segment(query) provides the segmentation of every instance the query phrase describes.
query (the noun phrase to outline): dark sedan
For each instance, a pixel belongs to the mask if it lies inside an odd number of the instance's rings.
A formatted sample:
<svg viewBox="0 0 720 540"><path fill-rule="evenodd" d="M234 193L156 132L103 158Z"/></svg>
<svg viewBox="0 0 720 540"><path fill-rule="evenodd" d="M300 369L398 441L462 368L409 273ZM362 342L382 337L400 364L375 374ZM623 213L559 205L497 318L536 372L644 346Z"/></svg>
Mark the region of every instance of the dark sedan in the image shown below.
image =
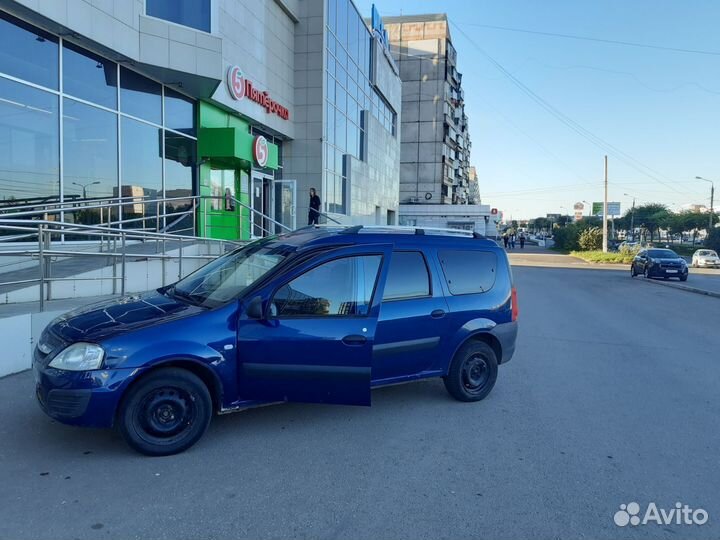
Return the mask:
<svg viewBox="0 0 720 540"><path fill-rule="evenodd" d="M672 277L677 278L681 281L686 281L688 276L688 268L685 259L681 257L673 251L669 249L656 249L643 249L635 256L630 269L632 277L641 274L646 278L660 277L667 279Z"/></svg>

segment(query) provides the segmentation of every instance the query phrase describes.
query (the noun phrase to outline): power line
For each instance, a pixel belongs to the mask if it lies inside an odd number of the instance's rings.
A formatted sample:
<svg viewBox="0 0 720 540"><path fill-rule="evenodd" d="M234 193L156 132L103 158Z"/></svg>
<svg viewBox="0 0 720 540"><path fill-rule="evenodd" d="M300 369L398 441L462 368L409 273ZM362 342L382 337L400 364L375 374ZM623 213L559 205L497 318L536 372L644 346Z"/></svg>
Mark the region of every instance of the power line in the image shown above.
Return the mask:
<svg viewBox="0 0 720 540"><path fill-rule="evenodd" d="M484 24L463 22L464 25L512 32L523 33L568 39L596 42L600 43L650 49L660 50L672 52L707 55L716 56L720 56L720 51L714 51L657 45L602 38L559 33L515 28ZM458 23L453 22L456 26Z"/></svg>
<svg viewBox="0 0 720 540"><path fill-rule="evenodd" d="M585 128L577 122L560 111L533 91L504 67L465 33L454 21L450 21L467 40L478 49L480 53L525 94L556 118L578 134L599 148L607 152L649 178L653 179L678 193L683 194L680 190L658 178L659 173L630 155L614 146ZM650 170L653 174L646 172Z"/></svg>

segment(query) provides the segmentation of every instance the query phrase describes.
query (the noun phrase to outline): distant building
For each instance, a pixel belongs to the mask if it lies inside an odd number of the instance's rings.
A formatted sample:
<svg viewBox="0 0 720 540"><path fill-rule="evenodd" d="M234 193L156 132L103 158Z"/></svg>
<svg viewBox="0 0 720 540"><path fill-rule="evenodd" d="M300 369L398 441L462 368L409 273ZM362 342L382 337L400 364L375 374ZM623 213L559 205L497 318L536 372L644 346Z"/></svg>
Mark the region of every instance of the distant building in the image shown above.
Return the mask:
<svg viewBox="0 0 720 540"><path fill-rule="evenodd" d="M479 187L478 178L476 167L470 165L469 169L468 182L468 204L481 204L481 199Z"/></svg>
<svg viewBox="0 0 720 540"><path fill-rule="evenodd" d="M383 17L383 24L389 36L392 54L399 67L402 84L402 107L400 127L401 152L400 161L400 204L418 203L425 204L467 204L470 196L469 157L471 146L468 130L468 120L464 107L464 94L461 84L462 76L457 70L457 54L452 42L446 14Z"/></svg>

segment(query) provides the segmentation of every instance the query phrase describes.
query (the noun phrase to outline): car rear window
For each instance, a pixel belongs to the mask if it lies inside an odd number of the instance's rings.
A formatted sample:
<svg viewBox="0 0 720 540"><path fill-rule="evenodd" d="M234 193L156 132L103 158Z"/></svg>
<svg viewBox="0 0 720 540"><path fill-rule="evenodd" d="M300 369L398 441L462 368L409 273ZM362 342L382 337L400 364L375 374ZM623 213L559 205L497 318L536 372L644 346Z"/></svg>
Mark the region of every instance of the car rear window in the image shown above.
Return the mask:
<svg viewBox="0 0 720 540"><path fill-rule="evenodd" d="M393 252L383 296L383 301L423 297L430 296L430 284L428 272L424 257L420 252Z"/></svg>
<svg viewBox="0 0 720 540"><path fill-rule="evenodd" d="M450 292L454 295L480 293L488 291L494 286L497 267L497 256L493 252L473 250L440 250L438 254L445 278Z"/></svg>

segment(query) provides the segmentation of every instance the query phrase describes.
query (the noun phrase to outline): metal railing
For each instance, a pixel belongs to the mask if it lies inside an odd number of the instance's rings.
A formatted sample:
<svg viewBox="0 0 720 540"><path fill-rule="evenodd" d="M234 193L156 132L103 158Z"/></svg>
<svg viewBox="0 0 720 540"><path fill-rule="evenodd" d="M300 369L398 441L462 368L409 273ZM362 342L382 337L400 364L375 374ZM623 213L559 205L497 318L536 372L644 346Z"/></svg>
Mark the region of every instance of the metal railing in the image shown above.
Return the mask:
<svg viewBox="0 0 720 540"><path fill-rule="evenodd" d="M0 291L8 292L26 285L38 284L39 311L44 311L46 301L53 299L52 283L67 281L112 281L112 294L125 294L128 274L127 263L134 260L161 260L162 285L166 284L166 262L177 261L177 279L183 278L183 263L192 260L209 261L226 252L228 248L243 245L241 241L216 239L188 234L176 234L190 228L168 232L184 220L191 219L194 231L197 210L201 197L195 196L154 199L134 197L116 197L79 203L45 203L35 206L27 205L0 209L0 248L0 257L13 257L20 261L37 261L37 267L19 269L13 272L15 279L0 280ZM79 257L102 260L102 264L72 270L69 276L55 275L53 271L62 263ZM155 215L119 220L111 217L114 210L121 217L123 208L132 205L155 205ZM65 220L81 212L90 210L107 213L108 219L106 223L90 225ZM111 276L79 277L75 274L98 269L112 267ZM166 212L166 202L190 201L189 207L180 211ZM203 254L193 255L186 253L188 245L201 245ZM138 222L151 223L150 227L134 227ZM36 272L34 278L24 276Z"/></svg>

